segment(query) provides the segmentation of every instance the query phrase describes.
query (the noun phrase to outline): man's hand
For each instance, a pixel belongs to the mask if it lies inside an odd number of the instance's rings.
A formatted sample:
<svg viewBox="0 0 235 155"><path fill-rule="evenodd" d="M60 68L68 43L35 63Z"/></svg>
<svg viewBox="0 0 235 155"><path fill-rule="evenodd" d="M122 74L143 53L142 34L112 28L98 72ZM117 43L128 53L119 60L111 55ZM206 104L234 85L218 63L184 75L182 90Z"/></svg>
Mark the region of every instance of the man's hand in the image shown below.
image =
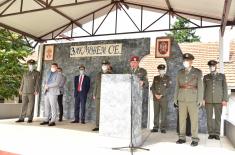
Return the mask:
<svg viewBox="0 0 235 155"><path fill-rule="evenodd" d="M178 103L176 102L174 102L174 108L178 109L179 107Z"/></svg>
<svg viewBox="0 0 235 155"><path fill-rule="evenodd" d="M97 99L95 98L97 97L93 96L93 100Z"/></svg>
<svg viewBox="0 0 235 155"><path fill-rule="evenodd" d="M22 91L19 91L19 94L22 95Z"/></svg>
<svg viewBox="0 0 235 155"><path fill-rule="evenodd" d="M225 106L227 106L227 102L226 101L222 101L222 105Z"/></svg>
<svg viewBox="0 0 235 155"><path fill-rule="evenodd" d="M34 95L38 95L38 91L37 93L35 90Z"/></svg>
<svg viewBox="0 0 235 155"><path fill-rule="evenodd" d="M49 88L47 84L45 86L46 91L47 89L48 91L48 87Z"/></svg>
<svg viewBox="0 0 235 155"><path fill-rule="evenodd" d="M155 94L156 99L159 100L161 99L162 95L159 95Z"/></svg>
<svg viewBox="0 0 235 155"><path fill-rule="evenodd" d="M142 86L143 88L144 82L145 81L140 81L140 86Z"/></svg>
<svg viewBox="0 0 235 155"><path fill-rule="evenodd" d="M202 105L204 107L205 107L205 103L206 105L205 100L203 100Z"/></svg>
<svg viewBox="0 0 235 155"><path fill-rule="evenodd" d="M203 102L199 102L198 105L199 108L203 106Z"/></svg>

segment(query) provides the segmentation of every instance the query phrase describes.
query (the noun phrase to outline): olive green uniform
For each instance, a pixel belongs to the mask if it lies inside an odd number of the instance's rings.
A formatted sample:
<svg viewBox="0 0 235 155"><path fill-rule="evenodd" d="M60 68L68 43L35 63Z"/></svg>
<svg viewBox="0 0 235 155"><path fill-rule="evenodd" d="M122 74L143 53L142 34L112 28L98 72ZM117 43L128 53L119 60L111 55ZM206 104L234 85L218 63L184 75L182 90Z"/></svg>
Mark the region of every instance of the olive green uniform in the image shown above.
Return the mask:
<svg viewBox="0 0 235 155"><path fill-rule="evenodd" d="M220 73L211 74L204 75L203 83L204 81L204 99L206 104L205 104L207 115L207 126L209 135L220 135L220 125L221 121L222 105L222 101L228 101L227 85L225 75ZM215 115L215 126L213 129L213 122L212 117L213 113L213 109L214 109Z"/></svg>
<svg viewBox="0 0 235 155"><path fill-rule="evenodd" d="M124 73L129 74L135 74L142 82L143 80L143 89L142 94L143 98L142 103L142 127L146 128L147 127L147 123L144 122L147 122L148 114L148 102L149 84L147 76L147 71L143 68L137 67L139 68L133 69L129 68L125 71L124 72Z"/></svg>
<svg viewBox="0 0 235 155"><path fill-rule="evenodd" d="M29 112L27 116L29 121L33 119L33 115L35 100L35 94L33 93L37 92L38 94L39 90L40 74L41 73L35 70L31 71L27 71L23 76L21 83L20 90L19 90L22 94L22 107L20 116L20 120L24 120L24 118L26 117L27 109L28 111Z"/></svg>
<svg viewBox="0 0 235 155"><path fill-rule="evenodd" d="M203 102L203 88L202 73L199 69L192 67L189 72L185 69L180 70L177 75L176 80L176 87L175 92L174 101L176 104L178 99L179 109L179 128L180 130L179 135L179 139L186 140L186 123L187 113L189 113L191 124L192 141L198 142L199 141L198 134L198 104Z"/></svg>
<svg viewBox="0 0 235 155"><path fill-rule="evenodd" d="M161 130L165 130L166 126L166 117L168 105L167 102L167 89L171 83L170 78L168 75L163 75L165 76L155 76L153 80L153 82L151 88L153 94L154 108L154 125L153 129L154 129L158 130L159 126L159 115L161 111L161 124L160 128ZM161 95L163 96L159 99L156 98L155 95Z"/></svg>
<svg viewBox="0 0 235 155"><path fill-rule="evenodd" d="M95 80L95 84L93 92L93 96L95 97L96 109L96 127L99 128L99 124L100 112L100 104L101 88L101 84L102 74L111 74L111 72L103 73L104 72L99 72L96 77Z"/></svg>

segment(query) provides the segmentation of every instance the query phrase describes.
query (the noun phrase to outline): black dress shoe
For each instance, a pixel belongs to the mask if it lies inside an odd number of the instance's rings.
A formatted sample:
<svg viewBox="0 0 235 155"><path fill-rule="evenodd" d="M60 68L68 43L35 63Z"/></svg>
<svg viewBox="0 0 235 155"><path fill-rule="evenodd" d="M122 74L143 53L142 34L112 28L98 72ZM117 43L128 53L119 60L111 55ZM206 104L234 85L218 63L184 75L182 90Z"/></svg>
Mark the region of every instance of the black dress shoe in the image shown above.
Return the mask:
<svg viewBox="0 0 235 155"><path fill-rule="evenodd" d="M152 129L151 132L158 132L158 129Z"/></svg>
<svg viewBox="0 0 235 155"><path fill-rule="evenodd" d="M27 123L32 123L32 120L28 120Z"/></svg>
<svg viewBox="0 0 235 155"><path fill-rule="evenodd" d="M95 127L97 128L92 129L92 131L99 131L99 128Z"/></svg>
<svg viewBox="0 0 235 155"><path fill-rule="evenodd" d="M194 141L192 141L191 143L191 147L192 145L193 147L198 145L198 142Z"/></svg>
<svg viewBox="0 0 235 155"><path fill-rule="evenodd" d="M214 139L219 140L220 140L220 136L218 135L214 135Z"/></svg>
<svg viewBox="0 0 235 155"><path fill-rule="evenodd" d="M79 121L75 120L73 121L69 122L71 123L79 123Z"/></svg>
<svg viewBox="0 0 235 155"><path fill-rule="evenodd" d="M214 137L214 135L210 135L209 134L208 139L213 139Z"/></svg>
<svg viewBox="0 0 235 155"><path fill-rule="evenodd" d="M57 121L62 122L62 118L58 118L60 119Z"/></svg>
<svg viewBox="0 0 235 155"><path fill-rule="evenodd" d="M161 133L166 133L166 131L167 130L163 129L162 128Z"/></svg>
<svg viewBox="0 0 235 155"><path fill-rule="evenodd" d="M185 140L180 139L176 141L176 144L182 144L186 142Z"/></svg>
<svg viewBox="0 0 235 155"><path fill-rule="evenodd" d="M19 120L15 121L17 123L24 122L24 119L17 119Z"/></svg>
<svg viewBox="0 0 235 155"><path fill-rule="evenodd" d="M85 124L85 121L81 121L82 124Z"/></svg>
<svg viewBox="0 0 235 155"><path fill-rule="evenodd" d="M55 126L56 125L55 122L52 122L47 125L49 126Z"/></svg>
<svg viewBox="0 0 235 155"><path fill-rule="evenodd" d="M44 122L40 123L40 125L46 125L50 123L48 122Z"/></svg>

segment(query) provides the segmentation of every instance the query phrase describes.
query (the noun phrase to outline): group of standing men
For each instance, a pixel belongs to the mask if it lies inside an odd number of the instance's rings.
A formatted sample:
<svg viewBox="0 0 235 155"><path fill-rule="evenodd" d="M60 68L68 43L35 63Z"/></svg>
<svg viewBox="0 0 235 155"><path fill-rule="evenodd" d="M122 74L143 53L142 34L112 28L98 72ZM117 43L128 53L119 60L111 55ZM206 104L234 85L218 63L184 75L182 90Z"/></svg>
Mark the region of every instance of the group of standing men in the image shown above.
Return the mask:
<svg viewBox="0 0 235 155"><path fill-rule="evenodd" d="M59 106L59 121L62 121L63 115L63 100L64 86L66 81L66 77L62 74L62 68L58 68L58 64L54 63L51 66L51 70L47 73L46 78L44 82L44 87L43 94L44 92L45 114L45 118L43 122L39 125L44 125L48 124L48 126L55 126L55 122L57 118L57 103ZM35 95L39 94L40 86L40 72L36 71L35 68L35 61L33 60L28 60L27 62L28 66L28 70L23 76L19 92L22 97L22 107L21 112L19 118L16 122L18 123L20 122L24 122L24 120L27 114L28 119L27 123L32 123L33 121L33 116L35 101Z"/></svg>
<svg viewBox="0 0 235 155"><path fill-rule="evenodd" d="M208 139L213 139L220 140L220 124L221 120L222 106L227 106L228 96L227 87L225 75L217 72L217 61L211 59L208 63L210 73L202 77L202 71L192 66L194 58L192 54L186 52L183 56L183 61L184 69L179 70L176 77L176 82L174 98L174 104L178 107L179 115L179 139L175 142L178 144L182 144L186 142L186 122L188 114L190 118L192 138L191 146L197 146L199 141L198 134L198 110L200 106L205 106L207 115ZM153 82L151 89L153 93L154 103L154 126L151 132L158 132L159 127L162 133L166 133L166 125L167 103L167 89L171 83L169 76L165 75L165 65L158 65L159 76L155 76ZM215 114L215 126L213 126L213 118L212 120L213 110ZM161 125L159 126L159 116L161 110Z"/></svg>
<svg viewBox="0 0 235 155"><path fill-rule="evenodd" d="M211 60L207 63L211 72L203 77L202 75L202 71L192 66L194 58L192 54L186 52L183 56L183 62L184 68L178 71L176 78L176 82L174 98L174 104L179 108L179 138L176 143L178 144L182 144L186 142L186 121L188 113L190 117L192 138L191 146L197 146L199 141L198 134L198 110L200 106L205 106L207 114L207 124L209 136L208 139L214 139L219 140L221 115L222 111L222 106L226 106L228 99L226 79L224 74L217 72L217 61ZM63 106L62 101L63 99L64 87L66 80L65 76L61 73L62 69L58 68L58 64L53 63L44 83L45 118L41 125L55 126L57 110L57 104L58 102L60 112L59 121L62 121L63 115ZM162 64L157 67L159 75L154 77L151 89L153 94L154 106L154 126L151 132L158 132L159 128L162 133L166 133L166 126L167 128L166 118L168 106L167 102L168 88L172 83L170 77L166 73L166 66ZM35 60L30 60L27 62L29 71L24 74L19 92L22 96L23 104L20 116L16 122L23 122L26 115L27 109L29 109L28 120L28 124L33 121L34 98L39 92L40 73L34 69ZM79 75L74 77L74 91L75 103L74 120L70 123L80 123L85 124L85 114L87 95L90 88L90 78L85 73L85 65L79 65ZM96 125L93 131L98 131L99 129L100 101L101 81L102 74L112 74L112 67L109 61L105 60L102 63L101 71L97 75L95 79L95 84L93 92L93 99L96 104ZM133 56L130 60L130 68L123 73L135 74L139 77L142 88L148 88L147 70L139 67L139 57ZM213 110L215 114L215 127L213 127L212 118ZM159 122L160 119L161 125Z"/></svg>

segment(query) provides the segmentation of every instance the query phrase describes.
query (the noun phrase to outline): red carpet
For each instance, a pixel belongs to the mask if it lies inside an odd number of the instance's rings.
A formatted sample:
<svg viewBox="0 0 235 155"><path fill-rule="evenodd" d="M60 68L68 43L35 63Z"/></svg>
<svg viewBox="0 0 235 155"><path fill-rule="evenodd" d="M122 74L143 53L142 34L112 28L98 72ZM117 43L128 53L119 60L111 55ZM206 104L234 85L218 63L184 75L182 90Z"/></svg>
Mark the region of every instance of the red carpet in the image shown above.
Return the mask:
<svg viewBox="0 0 235 155"><path fill-rule="evenodd" d="M16 154L8 152L2 151L0 149L0 155L19 155L17 154Z"/></svg>

